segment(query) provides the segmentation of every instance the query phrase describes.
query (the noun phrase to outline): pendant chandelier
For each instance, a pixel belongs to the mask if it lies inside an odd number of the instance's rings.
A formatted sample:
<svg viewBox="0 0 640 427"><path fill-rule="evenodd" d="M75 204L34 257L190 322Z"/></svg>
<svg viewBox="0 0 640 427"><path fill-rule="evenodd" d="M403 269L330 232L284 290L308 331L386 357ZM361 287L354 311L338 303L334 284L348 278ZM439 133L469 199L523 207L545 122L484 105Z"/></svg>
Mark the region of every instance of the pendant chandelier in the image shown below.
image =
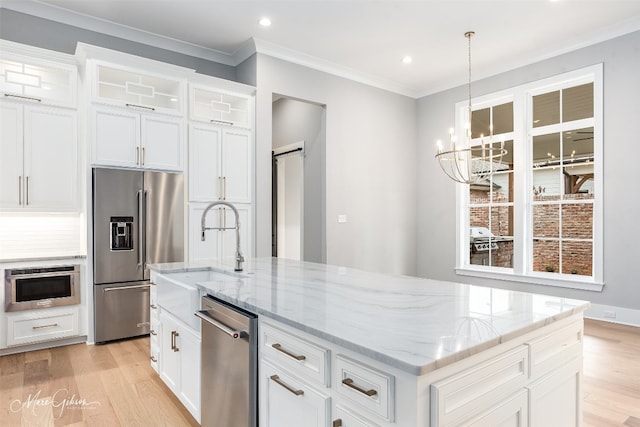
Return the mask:
<svg viewBox="0 0 640 427"><path fill-rule="evenodd" d="M504 147L504 141L494 143L492 140L493 128L490 124L490 134L486 143L484 136L480 136L482 142L478 145L471 145L472 133L471 129L472 117L471 92L471 38L476 32L468 31L464 35L468 40L468 104L467 108L468 121L465 127L465 140L462 144L458 142L453 129L449 130L450 147L447 151L443 149L441 141L438 141L438 152L435 157L439 162L440 166L447 176L458 183L471 184L486 180L499 168L503 157L508 152Z"/></svg>

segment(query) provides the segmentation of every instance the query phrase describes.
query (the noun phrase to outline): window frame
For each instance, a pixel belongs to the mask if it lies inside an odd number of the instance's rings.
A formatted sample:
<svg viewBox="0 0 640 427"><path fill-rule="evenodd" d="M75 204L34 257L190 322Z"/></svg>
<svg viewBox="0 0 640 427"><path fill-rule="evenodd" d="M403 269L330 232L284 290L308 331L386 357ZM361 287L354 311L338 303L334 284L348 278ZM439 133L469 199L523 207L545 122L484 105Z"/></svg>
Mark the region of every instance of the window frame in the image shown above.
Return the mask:
<svg viewBox="0 0 640 427"><path fill-rule="evenodd" d="M470 264L469 249L469 186L456 183L456 275L522 282L540 285L596 291L601 291L604 286L603 258L603 181L603 65L601 63L471 99L474 110L513 101L513 165L514 169L513 232L513 268L486 266ZM587 276L533 271L533 193L526 190L533 188L533 173L531 168L533 153L532 139L536 133L533 124L533 96L543 93L593 82L594 105L593 120L594 134L594 184L592 254L592 276ZM468 101L461 101L455 105L455 127L457 135L464 135L468 117Z"/></svg>

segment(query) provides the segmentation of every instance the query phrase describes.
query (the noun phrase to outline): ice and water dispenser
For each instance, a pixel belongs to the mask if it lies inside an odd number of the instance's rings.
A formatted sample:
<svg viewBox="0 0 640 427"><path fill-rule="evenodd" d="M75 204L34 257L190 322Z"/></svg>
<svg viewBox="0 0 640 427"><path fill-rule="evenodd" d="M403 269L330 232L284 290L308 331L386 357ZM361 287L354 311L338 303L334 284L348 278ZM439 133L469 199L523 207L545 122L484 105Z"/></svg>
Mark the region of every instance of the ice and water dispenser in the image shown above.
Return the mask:
<svg viewBox="0 0 640 427"><path fill-rule="evenodd" d="M110 224L111 232L110 247L111 251L129 251L133 250L133 217L110 217Z"/></svg>

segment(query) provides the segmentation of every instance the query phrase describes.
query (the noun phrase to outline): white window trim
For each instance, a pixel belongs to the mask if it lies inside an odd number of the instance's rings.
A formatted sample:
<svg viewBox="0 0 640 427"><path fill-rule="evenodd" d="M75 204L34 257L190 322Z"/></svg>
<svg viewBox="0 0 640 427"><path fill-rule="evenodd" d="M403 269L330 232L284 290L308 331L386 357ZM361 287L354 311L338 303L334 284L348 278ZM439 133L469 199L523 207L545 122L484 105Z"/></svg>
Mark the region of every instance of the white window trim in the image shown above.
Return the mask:
<svg viewBox="0 0 640 427"><path fill-rule="evenodd" d="M483 105L496 105L513 100L514 116L514 170L523 172L532 155L531 141L532 135L528 133L527 125L531 119L531 97L535 94L551 91L556 86L566 87L568 82L578 84L582 81L594 83L594 171L595 175L594 192L597 196L594 201L593 218L593 271L591 277L530 271L530 254L532 250L531 221L532 194L526 190L532 187L531 174L521 172L514 175L514 243L513 268L505 268L473 265L468 263L469 239L468 231L469 211L469 188L463 184L456 184L456 266L455 271L458 275L484 278L600 292L604 288L603 219L603 85L603 64L597 64L592 66L583 68L480 97L471 100L475 110L483 107ZM456 134L461 135L465 134L465 125L468 121L467 112L468 100L456 104Z"/></svg>

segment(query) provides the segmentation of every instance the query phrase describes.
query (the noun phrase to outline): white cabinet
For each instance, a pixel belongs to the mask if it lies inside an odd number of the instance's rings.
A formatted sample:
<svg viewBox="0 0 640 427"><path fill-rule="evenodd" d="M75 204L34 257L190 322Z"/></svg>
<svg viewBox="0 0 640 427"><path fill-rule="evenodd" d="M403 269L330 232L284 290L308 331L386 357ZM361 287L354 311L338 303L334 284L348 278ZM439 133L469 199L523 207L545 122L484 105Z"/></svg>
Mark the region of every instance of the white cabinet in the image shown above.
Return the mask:
<svg viewBox="0 0 640 427"><path fill-rule="evenodd" d="M199 333L188 327L167 312L161 310L160 317L160 339L159 372L160 377L185 406L196 420L200 421L200 378L201 374L200 370L201 362L200 347L201 341Z"/></svg>
<svg viewBox="0 0 640 427"><path fill-rule="evenodd" d="M41 309L6 314L7 330L7 335L6 342L7 346L14 346L52 340L79 335L79 306L72 307Z"/></svg>
<svg viewBox="0 0 640 427"><path fill-rule="evenodd" d="M191 84L189 96L190 100L190 119L195 120L247 128L252 128L251 121L252 120L251 109L252 104L250 96L218 90Z"/></svg>
<svg viewBox="0 0 640 427"><path fill-rule="evenodd" d="M76 86L77 82L77 70L73 62L73 57L67 55L54 53L45 50L1 40L0 47L2 54L0 61L0 92L3 98L31 102L76 108L77 96ZM59 62L37 57L37 56L58 57L66 62Z"/></svg>
<svg viewBox="0 0 640 427"><path fill-rule="evenodd" d="M262 385L260 390L263 394L260 400L260 422L261 427L301 426L310 427L327 427L330 419L331 401L330 396L319 391L305 382L271 364L263 362L260 367Z"/></svg>
<svg viewBox="0 0 640 427"><path fill-rule="evenodd" d="M236 237L235 230L207 230L205 242L201 240L201 217L208 203L189 203L189 262L212 260L235 257ZM239 214L240 226L240 245L242 253L246 256L252 253L251 230L251 205L235 204ZM230 209L223 207L213 207L207 214L204 224L208 227L235 228L235 216Z"/></svg>
<svg viewBox="0 0 640 427"><path fill-rule="evenodd" d="M190 159L189 170L189 201L205 201L224 200L235 203L251 203L251 131L191 123L189 137L189 155Z"/></svg>
<svg viewBox="0 0 640 427"><path fill-rule="evenodd" d="M184 128L182 119L166 116L140 113L132 110L97 107L93 109L92 142L92 163L96 165L179 171L184 170Z"/></svg>
<svg viewBox="0 0 640 427"><path fill-rule="evenodd" d="M104 103L124 107L140 108L149 111L183 116L186 82L180 78L161 75L130 67L117 65L97 60L89 61L88 68L92 70L91 98L94 103Z"/></svg>
<svg viewBox="0 0 640 427"><path fill-rule="evenodd" d="M0 208L4 210L27 209L43 211L68 211L77 209L78 180L77 127L77 116L75 111L67 109L23 104L1 101L0 106L1 139L0 144Z"/></svg>

